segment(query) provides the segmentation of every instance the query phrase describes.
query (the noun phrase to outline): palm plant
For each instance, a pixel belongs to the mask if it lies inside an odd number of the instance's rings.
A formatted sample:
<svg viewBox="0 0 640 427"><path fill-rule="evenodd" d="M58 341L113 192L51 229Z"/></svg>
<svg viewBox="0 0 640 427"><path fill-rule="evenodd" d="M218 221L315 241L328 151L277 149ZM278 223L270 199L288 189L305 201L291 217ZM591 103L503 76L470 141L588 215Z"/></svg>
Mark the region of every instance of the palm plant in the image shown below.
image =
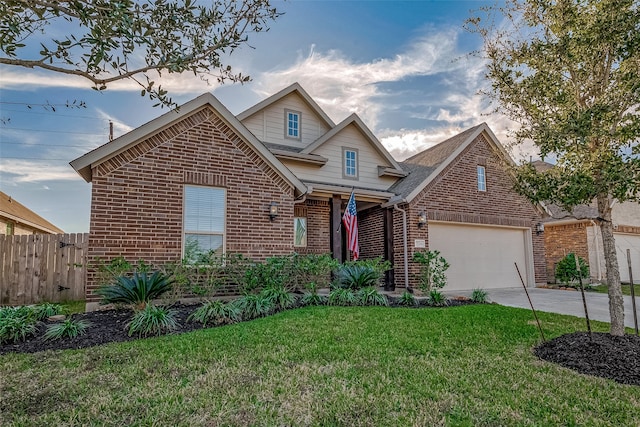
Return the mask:
<svg viewBox="0 0 640 427"><path fill-rule="evenodd" d="M158 270L151 275L146 272L137 272L131 277L122 276L116 277L116 284L101 287L95 292L103 297L101 303L106 304L110 303L132 305L139 309L143 309L151 300L159 297L172 289L173 279L165 275Z"/></svg>
<svg viewBox="0 0 640 427"><path fill-rule="evenodd" d="M376 286L378 283L380 276L370 265L364 265L353 264L349 265L343 265L338 271L337 276L337 280L340 286L344 288L348 288L354 290L358 290L365 287Z"/></svg>

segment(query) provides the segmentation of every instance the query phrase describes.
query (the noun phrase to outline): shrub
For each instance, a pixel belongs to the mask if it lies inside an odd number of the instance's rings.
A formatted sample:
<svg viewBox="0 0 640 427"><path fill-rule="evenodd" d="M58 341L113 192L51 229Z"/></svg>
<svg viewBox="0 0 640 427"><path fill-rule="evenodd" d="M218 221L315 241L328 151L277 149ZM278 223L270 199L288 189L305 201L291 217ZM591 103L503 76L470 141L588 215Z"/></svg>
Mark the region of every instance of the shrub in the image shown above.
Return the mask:
<svg viewBox="0 0 640 427"><path fill-rule="evenodd" d="M438 307L445 306L448 304L446 297L438 290L436 289L432 289L429 293L428 299L428 303L429 305Z"/></svg>
<svg viewBox="0 0 640 427"><path fill-rule="evenodd" d="M261 294L247 294L234 301L234 304L240 309L243 319L248 320L265 316L271 313L274 307L273 302Z"/></svg>
<svg viewBox="0 0 640 427"><path fill-rule="evenodd" d="M423 292L429 292L433 289L441 288L445 286L447 281L445 272L450 266L448 262L441 256L438 250L431 251L415 252L413 256L413 261L421 264L419 277L420 285Z"/></svg>
<svg viewBox="0 0 640 427"><path fill-rule="evenodd" d="M486 303L487 301L488 294L485 290L478 288L474 289L473 289L470 299L474 302L479 303Z"/></svg>
<svg viewBox="0 0 640 427"><path fill-rule="evenodd" d="M339 261L335 259L329 254L311 254L301 255L295 254L293 258L293 273L290 279L295 287L295 289L308 289L311 287L329 287L331 279L331 272L337 269L340 265Z"/></svg>
<svg viewBox="0 0 640 427"><path fill-rule="evenodd" d="M128 332L129 336L136 334L140 336L159 335L173 331L178 327L175 311L162 306L157 307L151 304L147 304L143 309L136 312L128 325L129 330Z"/></svg>
<svg viewBox="0 0 640 427"><path fill-rule="evenodd" d="M356 305L357 301L356 296L352 290L348 288L335 287L330 291L328 298L328 304L336 306L349 306Z"/></svg>
<svg viewBox="0 0 640 427"><path fill-rule="evenodd" d="M400 296L398 300L398 303L403 306L414 306L414 307L418 305L418 302L413 294L405 290Z"/></svg>
<svg viewBox="0 0 640 427"><path fill-rule="evenodd" d="M296 302L296 298L292 293L288 292L286 288L282 285L278 284L269 286L262 290L260 294L270 302L275 310L284 310L290 308L294 306Z"/></svg>
<svg viewBox="0 0 640 427"><path fill-rule="evenodd" d="M46 303L45 303L34 306L33 311L37 320L44 320L51 316L58 315L63 313L63 309L62 305L58 304Z"/></svg>
<svg viewBox="0 0 640 427"><path fill-rule="evenodd" d="M20 307L6 307L0 308L0 343L7 342L17 342L26 340L26 338L34 334L37 330L36 323L37 321L33 307L22 306Z"/></svg>
<svg viewBox="0 0 640 427"><path fill-rule="evenodd" d="M218 300L214 300L206 302L192 313L188 318L188 320L195 320L206 326L209 323L213 323L214 325L229 324L237 322L241 319L241 311L238 306L232 303L228 303Z"/></svg>
<svg viewBox="0 0 640 427"><path fill-rule="evenodd" d="M56 323L48 326L44 336L44 340L57 340L65 337L70 338L76 338L77 336L85 334L86 330L92 324L85 320L79 320L67 319L62 322Z"/></svg>
<svg viewBox="0 0 640 427"><path fill-rule="evenodd" d="M580 266L580 273L576 267L575 253L570 253L559 261L556 267L555 275L556 279L565 284L568 284L569 282L576 281L580 278L585 279L589 278L589 268L587 263L582 257L578 257L578 262Z"/></svg>
<svg viewBox="0 0 640 427"><path fill-rule="evenodd" d="M118 277L115 284L101 287L95 292L103 297L101 303L105 304L110 303L132 305L139 309L145 307L151 300L159 297L170 290L172 286L173 280L159 271L155 271L150 277L147 272L135 273L131 278L123 276Z"/></svg>
<svg viewBox="0 0 640 427"><path fill-rule="evenodd" d="M337 277L337 281L340 287L350 289L356 291L362 288L367 287L376 286L380 278L378 274L371 266L354 264L345 264L338 270Z"/></svg>
<svg viewBox="0 0 640 427"><path fill-rule="evenodd" d="M356 297L360 305L369 306L388 306L388 301L386 296L380 293L373 287L364 287L358 291Z"/></svg>

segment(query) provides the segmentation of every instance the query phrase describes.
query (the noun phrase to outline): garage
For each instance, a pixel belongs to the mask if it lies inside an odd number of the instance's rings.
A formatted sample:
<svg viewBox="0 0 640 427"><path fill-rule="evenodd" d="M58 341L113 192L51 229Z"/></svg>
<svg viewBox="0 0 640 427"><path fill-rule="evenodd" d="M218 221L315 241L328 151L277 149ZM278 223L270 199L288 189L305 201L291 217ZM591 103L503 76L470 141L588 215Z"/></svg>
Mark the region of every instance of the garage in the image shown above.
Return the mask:
<svg viewBox="0 0 640 427"><path fill-rule="evenodd" d="M454 223L431 222L429 224L429 249L434 250L439 250L442 256L449 262L450 267L447 271L448 284L444 290L470 290L476 288L488 289L517 287L521 285L514 263L517 263L526 284L533 283L532 252L532 245L530 235L530 229L492 226L484 226Z"/></svg>
<svg viewBox="0 0 640 427"><path fill-rule="evenodd" d="M627 256L627 249L630 249L630 254L633 278L635 283L640 283L640 235L627 234L621 233L614 233L615 242L618 261L620 274L620 278L621 282L629 283L629 272Z"/></svg>

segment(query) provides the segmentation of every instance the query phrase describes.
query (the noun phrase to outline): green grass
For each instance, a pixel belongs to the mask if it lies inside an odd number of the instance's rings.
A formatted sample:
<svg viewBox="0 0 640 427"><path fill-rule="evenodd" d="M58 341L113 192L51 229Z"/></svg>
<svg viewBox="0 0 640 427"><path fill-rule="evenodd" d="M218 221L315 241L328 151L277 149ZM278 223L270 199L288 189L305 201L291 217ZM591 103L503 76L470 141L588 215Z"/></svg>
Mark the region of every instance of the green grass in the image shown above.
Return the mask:
<svg viewBox="0 0 640 427"><path fill-rule="evenodd" d="M607 294L608 292L608 287L605 283L600 285L594 285L591 289L596 292L601 293ZM631 295L631 291L630 286L629 284L622 284L622 291L623 295ZM640 284L635 284L634 286L634 290L636 297L640 297Z"/></svg>
<svg viewBox="0 0 640 427"><path fill-rule="evenodd" d="M489 304L437 309L407 309L376 307L307 307L248 322L188 333L85 349L27 355L0 355L0 426L96 425L257 426L287 425L336 426L450 426L640 425L640 387L624 386L609 380L585 376L537 359L530 351L540 340L530 311ZM584 328L582 319L539 312L547 338ZM606 331L608 325L593 321L594 330Z"/></svg>
<svg viewBox="0 0 640 427"><path fill-rule="evenodd" d="M70 314L79 313L84 313L86 310L86 303L83 299L78 301L70 301L60 302L59 304L62 306L66 313Z"/></svg>

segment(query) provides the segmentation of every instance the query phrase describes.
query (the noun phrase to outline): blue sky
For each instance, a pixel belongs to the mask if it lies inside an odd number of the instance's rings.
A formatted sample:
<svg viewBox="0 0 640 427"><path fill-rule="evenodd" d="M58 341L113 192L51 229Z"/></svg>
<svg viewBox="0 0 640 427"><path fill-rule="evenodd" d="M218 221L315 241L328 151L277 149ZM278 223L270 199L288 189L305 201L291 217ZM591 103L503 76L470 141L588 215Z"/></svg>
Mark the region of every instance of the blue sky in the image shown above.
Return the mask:
<svg viewBox="0 0 640 427"><path fill-rule="evenodd" d="M493 1L300 1L272 2L284 15L272 23L270 31L249 36L252 48L244 47L231 56L230 63L236 70L251 76L253 80L246 84L209 85L193 76L168 75L160 81L179 105L209 90L235 115L297 80L336 123L355 111L397 159L401 160L480 122L486 121L502 141L507 142L506 132L510 124L505 118L490 113L489 101L476 93L486 85L482 60L467 55L480 47L480 38L464 31L462 25L471 12ZM25 69L2 67L0 73L0 189L67 232L89 232L90 186L67 163L108 140L109 119L113 121L116 137L166 112L140 96L139 87L133 84L117 84L98 94L82 79ZM75 100L84 102L87 108L77 109L58 106L55 112L38 104L64 104ZM527 151L515 156L528 157Z"/></svg>

